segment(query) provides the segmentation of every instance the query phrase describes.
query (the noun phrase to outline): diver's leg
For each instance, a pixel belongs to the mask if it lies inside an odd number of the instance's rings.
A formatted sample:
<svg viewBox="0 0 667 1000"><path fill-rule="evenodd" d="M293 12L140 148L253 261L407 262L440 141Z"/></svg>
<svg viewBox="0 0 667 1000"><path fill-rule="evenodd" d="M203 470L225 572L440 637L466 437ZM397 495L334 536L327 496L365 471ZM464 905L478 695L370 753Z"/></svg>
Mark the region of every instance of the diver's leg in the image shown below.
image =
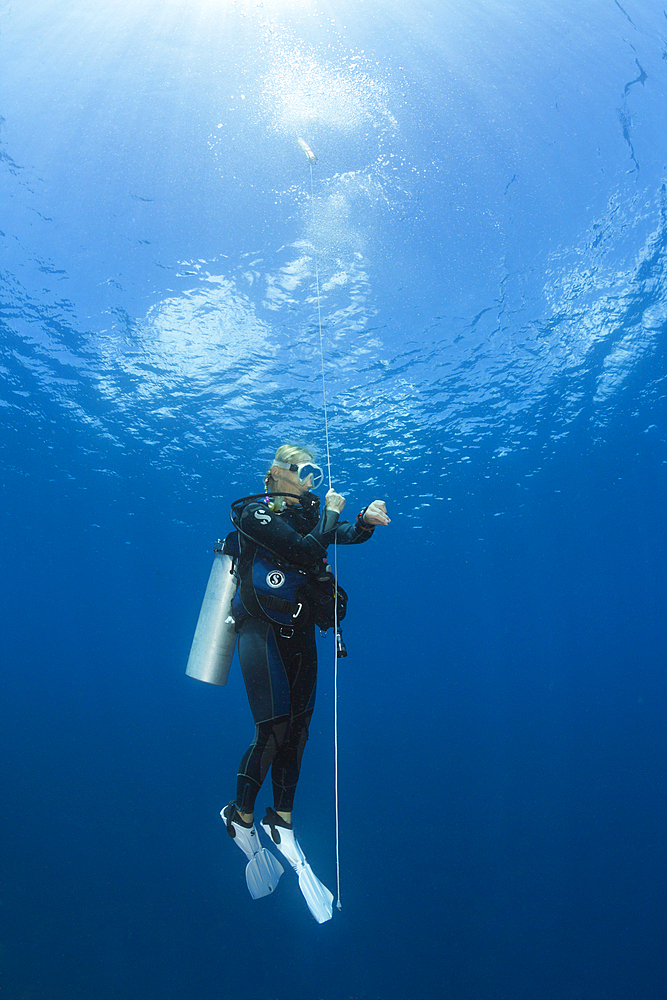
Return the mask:
<svg viewBox="0 0 667 1000"><path fill-rule="evenodd" d="M281 642L281 651L290 685L290 708L289 723L285 737L273 760L272 775L275 809L269 808L261 825L276 847L292 866L297 874L301 891L314 918L321 924L332 917L333 895L314 873L295 835L292 825L292 807L315 700L317 673L317 656L313 626L301 632L295 632L288 650Z"/></svg>
<svg viewBox="0 0 667 1000"><path fill-rule="evenodd" d="M239 633L239 657L251 709L255 723L255 737L243 756L238 770L236 806L240 820L252 826L255 798L283 740L289 724L289 685L285 668L273 628L269 623L250 618L245 621Z"/></svg>
<svg viewBox="0 0 667 1000"><path fill-rule="evenodd" d="M300 772L301 763L306 744L315 701L317 674L317 654L314 630L312 626L300 632L295 632L292 639L279 641L290 689L290 714L286 731L273 760L272 769L272 778L274 798L274 811L291 827L293 803Z"/></svg>
<svg viewBox="0 0 667 1000"><path fill-rule="evenodd" d="M236 803L239 814L244 822L251 823L254 811L255 799L287 731L289 720L287 715L256 724L255 731L255 738L246 751L240 763L237 776L237 790Z"/></svg>

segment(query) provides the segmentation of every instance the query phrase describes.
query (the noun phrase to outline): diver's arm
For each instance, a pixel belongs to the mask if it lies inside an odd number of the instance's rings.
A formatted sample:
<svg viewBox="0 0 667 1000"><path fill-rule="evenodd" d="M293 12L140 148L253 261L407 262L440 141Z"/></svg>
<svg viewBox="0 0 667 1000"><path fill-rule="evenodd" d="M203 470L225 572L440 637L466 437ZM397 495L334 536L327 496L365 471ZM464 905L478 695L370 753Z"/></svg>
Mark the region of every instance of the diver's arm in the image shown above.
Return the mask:
<svg viewBox="0 0 667 1000"><path fill-rule="evenodd" d="M384 501L374 500L357 515L356 521L352 524L347 523L338 525L336 531L336 541L342 544L355 544L367 541L373 533L374 529L377 525L388 525L390 522ZM331 489L325 498L328 505L330 501L333 509L342 510L345 504L345 500Z"/></svg>
<svg viewBox="0 0 667 1000"><path fill-rule="evenodd" d="M311 570L319 570L326 555L326 548L333 540L338 513L325 509L317 524L309 534L302 536L284 519L274 513L264 503L250 503L245 506L241 514L240 523L241 532L250 537L259 545L267 548L292 565Z"/></svg>
<svg viewBox="0 0 667 1000"><path fill-rule="evenodd" d="M343 545L352 544L358 544L368 541L374 533L374 527L365 525L361 519L363 512L362 510L353 523L345 522L338 525L335 534L336 542Z"/></svg>

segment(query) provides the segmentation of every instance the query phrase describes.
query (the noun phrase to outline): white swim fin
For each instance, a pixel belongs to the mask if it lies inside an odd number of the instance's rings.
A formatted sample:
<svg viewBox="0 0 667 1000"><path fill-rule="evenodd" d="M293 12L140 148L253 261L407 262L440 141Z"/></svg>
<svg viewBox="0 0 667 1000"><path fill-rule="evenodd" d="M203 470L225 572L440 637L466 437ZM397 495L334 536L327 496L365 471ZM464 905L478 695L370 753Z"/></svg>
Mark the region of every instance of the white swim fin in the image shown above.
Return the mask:
<svg viewBox="0 0 667 1000"><path fill-rule="evenodd" d="M278 860L266 848L261 848L257 854L249 861L246 867L246 880L248 889L253 899L257 899L272 893L277 886L284 869Z"/></svg>
<svg viewBox="0 0 667 1000"><path fill-rule="evenodd" d="M244 826L236 819L237 813L235 802L230 802L220 813L230 835L249 860L246 869L246 880L248 889L253 899L257 899L270 894L274 891L284 870L279 861L267 850L261 847L254 823L250 828Z"/></svg>
<svg viewBox="0 0 667 1000"><path fill-rule="evenodd" d="M291 828L278 815L273 809L268 808L266 816L261 825L267 835L271 838L278 849L286 858L293 867L299 878L299 886L311 913L318 923L324 923L332 918L333 895L314 874Z"/></svg>

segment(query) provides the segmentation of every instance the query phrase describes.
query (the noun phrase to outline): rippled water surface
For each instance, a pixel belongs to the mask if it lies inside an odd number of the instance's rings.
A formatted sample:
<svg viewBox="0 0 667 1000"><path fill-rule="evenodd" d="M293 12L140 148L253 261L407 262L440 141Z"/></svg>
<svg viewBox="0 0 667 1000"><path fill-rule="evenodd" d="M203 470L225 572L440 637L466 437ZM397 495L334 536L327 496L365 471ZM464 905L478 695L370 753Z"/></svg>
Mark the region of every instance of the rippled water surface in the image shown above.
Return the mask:
<svg viewBox="0 0 667 1000"><path fill-rule="evenodd" d="M182 469L204 450L217 457L270 453L276 434L291 432L323 449L320 344L315 273L318 268L325 380L335 463L345 448L372 458L374 485L387 489L388 477L407 474L406 454L418 452L425 478L476 451L481 462L530 446L534 434L557 440L579 421L602 429L645 360L655 355L665 320L664 96L667 23L658 8L643 4L632 14L613 4L543 6L427 4L408 12L367 3L337 9L269 1L265 4L4 5L6 61L2 159L7 206L4 228L5 407L19 422L29 409L37 420L46 400L59 422L87 435L88 448L138 451L154 462ZM318 156L313 171L295 139L303 135ZM655 388L649 365L637 395L647 399Z"/></svg>

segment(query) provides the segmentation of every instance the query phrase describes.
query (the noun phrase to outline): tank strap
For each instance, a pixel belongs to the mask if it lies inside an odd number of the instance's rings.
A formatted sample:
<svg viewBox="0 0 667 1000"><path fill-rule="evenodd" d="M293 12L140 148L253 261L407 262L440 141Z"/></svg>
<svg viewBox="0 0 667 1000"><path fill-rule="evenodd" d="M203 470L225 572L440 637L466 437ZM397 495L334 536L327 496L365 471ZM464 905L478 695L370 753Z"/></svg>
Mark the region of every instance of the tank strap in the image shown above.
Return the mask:
<svg viewBox="0 0 667 1000"><path fill-rule="evenodd" d="M266 608L283 613L287 613L292 614L296 609L298 602L292 602L270 595L263 595L257 599Z"/></svg>

